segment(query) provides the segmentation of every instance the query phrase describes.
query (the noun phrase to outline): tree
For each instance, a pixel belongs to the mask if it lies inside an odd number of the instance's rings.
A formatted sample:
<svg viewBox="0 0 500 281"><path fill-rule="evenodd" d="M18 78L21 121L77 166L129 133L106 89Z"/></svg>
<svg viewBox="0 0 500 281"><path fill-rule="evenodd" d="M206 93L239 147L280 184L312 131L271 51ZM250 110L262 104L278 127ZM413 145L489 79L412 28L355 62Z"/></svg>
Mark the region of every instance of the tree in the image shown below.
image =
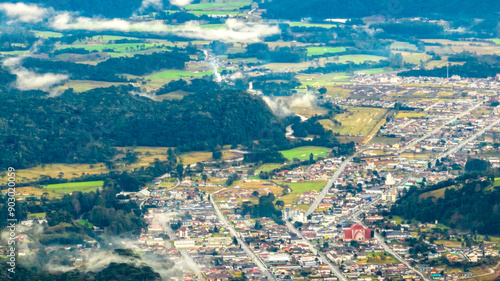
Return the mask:
<svg viewBox="0 0 500 281"><path fill-rule="evenodd" d="M258 191L257 192L256 190L252 192L252 197L259 197L259 195L260 195Z"/></svg>
<svg viewBox="0 0 500 281"><path fill-rule="evenodd" d="M212 153L212 158L215 160L220 160L222 157L222 152L219 150L214 150Z"/></svg>
<svg viewBox="0 0 500 281"><path fill-rule="evenodd" d="M312 164L314 163L314 157L313 153L310 153L309 158L309 163Z"/></svg>
<svg viewBox="0 0 500 281"><path fill-rule="evenodd" d="M328 90L324 87L321 88L317 91L322 95L324 95L327 91Z"/></svg>
<svg viewBox="0 0 500 281"><path fill-rule="evenodd" d="M184 168L182 164L178 164L176 167L176 171L179 179L182 180L183 176L183 174Z"/></svg>

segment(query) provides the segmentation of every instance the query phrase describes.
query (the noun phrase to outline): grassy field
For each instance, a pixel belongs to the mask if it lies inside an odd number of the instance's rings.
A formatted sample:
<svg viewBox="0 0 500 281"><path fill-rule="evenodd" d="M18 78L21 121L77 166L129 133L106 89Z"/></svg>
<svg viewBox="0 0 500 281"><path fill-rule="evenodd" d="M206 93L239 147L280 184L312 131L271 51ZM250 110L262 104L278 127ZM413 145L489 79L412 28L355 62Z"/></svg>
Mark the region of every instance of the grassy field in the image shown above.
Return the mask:
<svg viewBox="0 0 500 281"><path fill-rule="evenodd" d="M492 41L497 44L500 44L500 39L489 39Z"/></svg>
<svg viewBox="0 0 500 281"><path fill-rule="evenodd" d="M63 36L63 34L58 32L48 31L33 31L36 37L43 38L59 38Z"/></svg>
<svg viewBox="0 0 500 281"><path fill-rule="evenodd" d="M338 133L342 135L350 134L351 135L356 135L360 134L366 137L378 123L388 110L386 109L375 108L359 107L347 107L349 113L345 113L337 115L333 118L341 123L341 125L336 125L330 120L325 121L321 120L320 122L327 130L331 130L335 133Z"/></svg>
<svg viewBox="0 0 500 281"><path fill-rule="evenodd" d="M388 253L368 253L367 255L367 259L363 260L359 260L359 263L374 264L386 264L397 263L398 261Z"/></svg>
<svg viewBox="0 0 500 281"><path fill-rule="evenodd" d="M397 42L392 43L390 47L393 50L405 50L418 51L418 49L416 45L406 42L401 42L395 41Z"/></svg>
<svg viewBox="0 0 500 281"><path fill-rule="evenodd" d="M146 76L145 78L147 79L156 80L168 80L177 79L196 78L200 78L204 76L209 76L213 74L214 73L212 70L200 72L194 72L175 70L167 70L165 71Z"/></svg>
<svg viewBox="0 0 500 281"><path fill-rule="evenodd" d="M398 115L397 113L396 118L419 118L427 116L427 113L406 112L398 112Z"/></svg>
<svg viewBox="0 0 500 281"><path fill-rule="evenodd" d="M300 74L295 77L301 82L302 87L310 86L318 88L326 86L334 86L345 83L350 81L350 77L348 74L340 72L341 73L331 73L323 75L311 74Z"/></svg>
<svg viewBox="0 0 500 281"><path fill-rule="evenodd" d="M312 153L313 154L315 159L318 157L327 157L331 150L332 149L330 149L326 147L308 146L303 146L305 147L298 147L293 149L280 151L284 156L286 158L291 161L295 158L297 158L301 160L304 160L309 159L309 155Z"/></svg>
<svg viewBox="0 0 500 281"><path fill-rule="evenodd" d="M407 63L418 64L422 61L425 62L433 56L428 55L424 53L420 53L404 52L395 52L397 53L401 53L401 54L403 57L403 61Z"/></svg>
<svg viewBox="0 0 500 281"><path fill-rule="evenodd" d="M281 164L267 163L262 165L255 170L254 174L257 175L262 171L265 172L269 172L273 170L281 167L283 165Z"/></svg>
<svg viewBox="0 0 500 281"><path fill-rule="evenodd" d="M342 52L346 50L346 48L342 47L328 47L324 46L326 47L308 47L307 50L307 55L310 56L317 55L321 55L327 53L333 53Z"/></svg>
<svg viewBox="0 0 500 281"><path fill-rule="evenodd" d="M104 82L100 81L80 80L71 80L67 82L63 85L56 88L60 90L65 90L71 88L76 92L84 92L92 89L99 88L105 88L113 86L125 85L126 83Z"/></svg>
<svg viewBox="0 0 500 281"><path fill-rule="evenodd" d="M189 152L181 155L182 162L185 166L186 165L192 164L204 161L213 161L211 152L198 151L196 152ZM236 156L237 155L232 152L227 150L223 150L222 153L222 158L223 160L227 160L235 158Z"/></svg>
<svg viewBox="0 0 500 281"><path fill-rule="evenodd" d="M72 182L68 183L54 184L43 186L43 189L46 190L51 191L57 194L70 194L75 191L80 191L85 193L87 192L96 191L100 186L101 188L104 182L102 181L90 181L88 182Z"/></svg>
<svg viewBox="0 0 500 281"><path fill-rule="evenodd" d="M307 181L303 183L290 183L282 182L279 184L288 185L293 191L286 195L278 199L282 200L286 206L294 205L298 203L296 202L303 192L315 190L319 192L326 185L327 181ZM308 205L297 205L304 208L302 209L307 209Z"/></svg>
<svg viewBox="0 0 500 281"><path fill-rule="evenodd" d="M162 46L162 44L150 43L121 43L119 44L114 44L92 45L62 45L57 47L57 49L78 48L83 48L90 51L96 50L98 51L102 51L106 49L112 49L116 52L123 53L127 53L142 50L142 48L146 48L163 49L167 46L172 46L172 44L163 44L166 46Z"/></svg>
<svg viewBox="0 0 500 281"><path fill-rule="evenodd" d="M439 198L443 198L446 190L448 188L456 188L455 186L451 186L449 187L443 188L431 191L426 192L421 194L419 197L419 198L424 199L431 197Z"/></svg>
<svg viewBox="0 0 500 281"><path fill-rule="evenodd" d="M45 218L46 216L46 212L42 212L44 213L32 213L28 214L28 218Z"/></svg>

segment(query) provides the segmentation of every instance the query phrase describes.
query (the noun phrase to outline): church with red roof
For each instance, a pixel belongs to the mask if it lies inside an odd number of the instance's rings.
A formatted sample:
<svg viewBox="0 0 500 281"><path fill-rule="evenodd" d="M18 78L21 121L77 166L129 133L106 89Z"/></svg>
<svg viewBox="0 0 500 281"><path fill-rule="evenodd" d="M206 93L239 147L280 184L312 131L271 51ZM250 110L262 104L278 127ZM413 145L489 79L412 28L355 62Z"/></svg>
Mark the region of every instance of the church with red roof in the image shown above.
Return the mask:
<svg viewBox="0 0 500 281"><path fill-rule="evenodd" d="M343 236L344 241L349 241L353 240L360 241L365 241L371 239L371 229L367 228L364 228L361 224L357 223L347 228L343 228L344 234L344 238Z"/></svg>

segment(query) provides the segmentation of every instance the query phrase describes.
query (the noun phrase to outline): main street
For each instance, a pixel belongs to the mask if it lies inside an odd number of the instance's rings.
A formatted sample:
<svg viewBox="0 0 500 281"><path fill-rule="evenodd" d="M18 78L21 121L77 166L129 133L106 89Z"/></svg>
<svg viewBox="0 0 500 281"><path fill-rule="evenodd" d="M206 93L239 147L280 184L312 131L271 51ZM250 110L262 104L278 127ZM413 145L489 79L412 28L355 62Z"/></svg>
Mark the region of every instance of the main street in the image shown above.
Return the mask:
<svg viewBox="0 0 500 281"><path fill-rule="evenodd" d="M317 250L314 245L309 242L303 235L300 231L295 228L291 223L287 221L286 225L290 231L296 234L297 236L303 240L303 242L307 244L311 252L319 257L324 264L328 265L331 271L336 275L338 279L343 281L347 281L347 279L342 273L339 268L329 261L329 259L322 253L318 251Z"/></svg>
<svg viewBox="0 0 500 281"><path fill-rule="evenodd" d="M250 249L245 241L241 238L239 234L221 212L213 198L213 193L210 197L210 201L212 204L216 214L220 221L230 232L232 236L236 238L238 242L241 247L245 252L259 268L262 273L266 276L267 280L277 280L277 278L271 273L269 269L265 264L260 257L259 257Z"/></svg>
<svg viewBox="0 0 500 281"><path fill-rule="evenodd" d="M492 122L487 126L477 132L468 138L460 142L457 146L452 148L431 160L429 162L434 164L437 159L448 156L455 153L461 149L470 142L476 139L480 136L500 123L500 117L498 119ZM413 267L405 260L389 247L385 242L384 238L380 234L376 233L374 238L378 240L381 246L388 252L392 255L400 262L404 264L413 271L419 275L425 280L429 280L422 272L418 270ZM360 224L364 227L366 227L362 221L358 217L361 213L367 211L369 207L375 204L381 200L381 196L378 196L348 216L344 221L351 219ZM426 164L424 166L416 171L416 173L420 173L427 169ZM401 186L409 180L410 176L409 176L399 183L399 186ZM415 142L416 145L419 142Z"/></svg>
<svg viewBox="0 0 500 281"><path fill-rule="evenodd" d="M311 214L315 211L326 195L328 191L332 186L333 184L338 178L347 166L353 159L355 157L356 157L367 149L368 148L363 148L350 157L343 161L337 170L318 196L315 201L306 212L306 216Z"/></svg>

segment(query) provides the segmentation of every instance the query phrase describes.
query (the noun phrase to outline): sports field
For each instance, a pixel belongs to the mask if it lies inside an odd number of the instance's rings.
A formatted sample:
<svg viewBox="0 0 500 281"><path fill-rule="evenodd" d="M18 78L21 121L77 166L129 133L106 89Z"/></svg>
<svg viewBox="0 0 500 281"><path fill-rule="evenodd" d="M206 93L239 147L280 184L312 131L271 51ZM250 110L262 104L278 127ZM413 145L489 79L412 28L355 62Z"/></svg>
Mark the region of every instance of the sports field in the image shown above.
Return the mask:
<svg viewBox="0 0 500 281"><path fill-rule="evenodd" d="M360 134L366 137L378 123L388 110L386 109L379 108L357 107L347 107L349 113L338 114L333 118L342 124L340 125L336 125L330 120L321 120L320 122L325 128L339 134L344 135L350 134L351 135L356 135Z"/></svg>
<svg viewBox="0 0 500 281"><path fill-rule="evenodd" d="M317 55L321 55L327 53L333 53L342 52L346 50L346 48L344 47L328 47L324 46L326 47L308 47L307 50L307 55L310 56Z"/></svg>
<svg viewBox="0 0 500 281"><path fill-rule="evenodd" d="M313 154L315 159L318 157L327 157L328 155L331 151L332 150L326 147L310 146L304 146L302 147L298 147L293 149L280 151L283 155L286 158L291 161L295 158L297 158L301 160L305 160L309 159L309 155L312 153Z"/></svg>
<svg viewBox="0 0 500 281"><path fill-rule="evenodd" d="M68 183L54 184L43 186L43 189L46 190L51 191L58 194L70 194L75 191L88 192L97 190L97 188L102 187L102 186L104 182L102 181L90 181L86 182L72 182Z"/></svg>

